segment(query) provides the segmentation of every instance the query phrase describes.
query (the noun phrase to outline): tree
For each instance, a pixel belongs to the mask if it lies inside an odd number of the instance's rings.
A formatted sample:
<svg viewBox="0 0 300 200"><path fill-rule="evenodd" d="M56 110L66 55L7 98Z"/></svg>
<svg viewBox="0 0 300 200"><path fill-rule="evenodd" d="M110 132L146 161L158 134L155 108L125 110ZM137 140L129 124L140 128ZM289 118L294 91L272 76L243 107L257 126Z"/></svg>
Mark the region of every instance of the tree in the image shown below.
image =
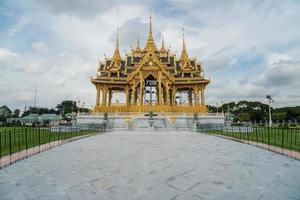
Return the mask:
<svg viewBox="0 0 300 200"><path fill-rule="evenodd" d="M8 117L9 119L12 115L12 111L5 105L4 105L0 107L0 120L1 122L5 122Z"/></svg>
<svg viewBox="0 0 300 200"><path fill-rule="evenodd" d="M248 113L242 113L239 117L239 121L243 122L247 122L250 121L250 114Z"/></svg>
<svg viewBox="0 0 300 200"><path fill-rule="evenodd" d="M77 112L78 110L78 108L75 101L69 100L65 100L63 101L59 104L56 107L56 108L58 112L59 113L63 115L67 114L68 113Z"/></svg>
<svg viewBox="0 0 300 200"><path fill-rule="evenodd" d="M36 114L40 115L45 114L57 114L57 111L56 110L52 108L50 109L42 107L29 107L29 109L23 112L25 113L22 114L22 118L24 116L26 116L30 114Z"/></svg>
<svg viewBox="0 0 300 200"><path fill-rule="evenodd" d="M20 110L19 109L15 109L13 113L13 117L16 118L18 118L20 114Z"/></svg>

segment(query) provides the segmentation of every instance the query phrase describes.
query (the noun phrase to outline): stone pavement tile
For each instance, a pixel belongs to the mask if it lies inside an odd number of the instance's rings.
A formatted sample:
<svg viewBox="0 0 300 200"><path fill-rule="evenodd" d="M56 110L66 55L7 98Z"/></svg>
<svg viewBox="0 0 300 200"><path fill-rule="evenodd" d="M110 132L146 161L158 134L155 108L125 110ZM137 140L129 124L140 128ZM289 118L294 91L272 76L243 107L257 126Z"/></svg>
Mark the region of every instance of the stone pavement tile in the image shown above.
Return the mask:
<svg viewBox="0 0 300 200"><path fill-rule="evenodd" d="M260 187L255 185L250 185L252 184L247 185L242 183L236 183L230 190L229 188L229 192L236 194L238 194L240 196L245 196L250 200L255 200L260 199L263 195L264 191L268 188L264 187Z"/></svg>
<svg viewBox="0 0 300 200"><path fill-rule="evenodd" d="M173 177L175 176L170 172L163 170L164 171L160 171L162 170L158 171L152 175L153 178L158 181L162 183L163 183L172 178Z"/></svg>
<svg viewBox="0 0 300 200"><path fill-rule="evenodd" d="M67 200L69 199L65 194L61 193L53 193L53 194L42 196L36 199L37 200Z"/></svg>
<svg viewBox="0 0 300 200"><path fill-rule="evenodd" d="M298 175L294 174L288 174L280 176L277 180L277 182L282 184L285 185L286 185L297 188L300 190L300 179L299 177L300 171Z"/></svg>
<svg viewBox="0 0 300 200"><path fill-rule="evenodd" d="M16 162L18 163L14 163L14 164L7 167L3 169L6 173L12 176L16 176L20 175L24 172L29 169L31 169L31 166L24 162Z"/></svg>
<svg viewBox="0 0 300 200"><path fill-rule="evenodd" d="M8 194L13 193L18 190L17 189L17 188L15 184L10 181L9 182L1 183L0 184L0 194Z"/></svg>
<svg viewBox="0 0 300 200"><path fill-rule="evenodd" d="M197 196L200 198L207 199L214 199L218 197L219 195L225 191L226 191L226 187L225 185L213 184L209 183L208 181L204 180L199 184L194 187L190 190L188 192Z"/></svg>
<svg viewBox="0 0 300 200"><path fill-rule="evenodd" d="M177 196L176 197L174 200L199 200L204 199L188 192L183 192L185 193L180 194Z"/></svg>
<svg viewBox="0 0 300 200"><path fill-rule="evenodd" d="M56 179L52 181L51 182L55 184L59 189L64 190L73 186L78 185L84 182L83 178L78 175L74 174L69 174L68 176Z"/></svg>
<svg viewBox="0 0 300 200"><path fill-rule="evenodd" d="M168 186L165 184L161 183L161 184L156 185L150 189L148 191L154 199L161 200L167 200L171 199L175 197L182 192L172 187Z"/></svg>
<svg viewBox="0 0 300 200"><path fill-rule="evenodd" d="M74 166L70 168L67 169L76 173L79 173L87 171L95 170L97 168L93 166L86 163L82 163L84 164L81 164Z"/></svg>
<svg viewBox="0 0 300 200"><path fill-rule="evenodd" d="M232 177L226 178L213 174L209 174L205 176L205 181L204 179L205 184L219 187L223 187L227 189L229 189L233 187L236 183L237 182L236 179L230 178Z"/></svg>
<svg viewBox="0 0 300 200"><path fill-rule="evenodd" d="M21 177L21 178L15 180L15 182L16 186L21 187L33 187L31 186L42 184L46 182L47 181L46 178L38 174L39 175L33 175L25 177Z"/></svg>
<svg viewBox="0 0 300 200"><path fill-rule="evenodd" d="M167 171L175 176L183 174L188 173L191 169L183 167L181 167L177 165L173 165L169 167L163 169L163 171Z"/></svg>
<svg viewBox="0 0 300 200"><path fill-rule="evenodd" d="M65 169L56 169L52 170L52 171L45 174L42 174L49 180L53 180L66 177L67 176L72 175L72 174L69 170Z"/></svg>
<svg viewBox="0 0 300 200"><path fill-rule="evenodd" d="M117 187L122 185L123 183L118 182L115 177L109 176L105 176L105 177L91 181L90 184L97 190L102 190L107 191L113 188L113 187Z"/></svg>
<svg viewBox="0 0 300 200"><path fill-rule="evenodd" d="M244 184L259 187L266 188L270 186L278 176L264 176L263 172L258 172L260 173L255 173L251 175L245 176L243 180L240 181L240 180L237 182Z"/></svg>
<svg viewBox="0 0 300 200"><path fill-rule="evenodd" d="M92 170L77 172L82 176L85 181L90 182L90 181L99 179L104 177L106 175L104 174L99 170L97 169L92 169Z"/></svg>
<svg viewBox="0 0 300 200"><path fill-rule="evenodd" d="M260 200L298 200L294 198L292 198L290 197L285 194L283 194L272 192L266 192L262 197Z"/></svg>
<svg viewBox="0 0 300 200"><path fill-rule="evenodd" d="M129 182L130 185L134 187L142 190L146 190L153 187L158 184L160 183L154 179L152 179L154 178L150 175L146 176L142 176L138 178L133 180L134 181Z"/></svg>
<svg viewBox="0 0 300 200"><path fill-rule="evenodd" d="M35 199L44 196L49 195L56 192L57 191L57 187L54 185L50 183L45 182L45 183L37 185L35 185L31 187L21 188L21 190L26 197L26 199Z"/></svg>
<svg viewBox="0 0 300 200"><path fill-rule="evenodd" d="M248 200L248 197L245 195L241 195L231 191L227 191L225 192L220 194L215 200ZM256 199L256 200L260 200L258 199L260 198Z"/></svg>
<svg viewBox="0 0 300 200"><path fill-rule="evenodd" d="M11 179L15 181L16 180L27 177L36 175L40 175L38 171L37 171L32 168L28 169L19 174L15 175L17 174L11 175Z"/></svg>
<svg viewBox="0 0 300 200"><path fill-rule="evenodd" d="M136 188L130 185L124 185L116 187L115 187L110 190L107 192L108 196L112 198L113 200L126 199L130 199L135 196L136 196L138 192Z"/></svg>
<svg viewBox="0 0 300 200"><path fill-rule="evenodd" d="M178 177L170 178L167 182L167 184L172 186L179 190L184 191L190 190L191 189L204 180L204 178L198 177L191 178L187 178L183 176L176 176Z"/></svg>
<svg viewBox="0 0 300 200"><path fill-rule="evenodd" d="M3 169L3 173L0 173L0 184L4 183L9 182L11 181L11 177L6 173L5 174Z"/></svg>
<svg viewBox="0 0 300 200"><path fill-rule="evenodd" d="M99 192L99 190L97 191L90 185L87 183L82 183L84 184L77 185L73 187L69 188L63 192L68 196L68 198L73 200L92 199L104 199L104 198L108 199L108 197L103 193L105 192Z"/></svg>
<svg viewBox="0 0 300 200"><path fill-rule="evenodd" d="M296 199L300 199L300 190L299 186L296 187L280 183L276 181L275 183L271 185L263 196L268 196L269 192L270 193L278 194L280 196L289 197L287 198Z"/></svg>
<svg viewBox="0 0 300 200"><path fill-rule="evenodd" d="M0 192L1 197L0 195L1 198L0 199L3 200L26 200L26 198L24 194L22 192L18 191L13 191L15 192L5 193L7 194L1 194Z"/></svg>

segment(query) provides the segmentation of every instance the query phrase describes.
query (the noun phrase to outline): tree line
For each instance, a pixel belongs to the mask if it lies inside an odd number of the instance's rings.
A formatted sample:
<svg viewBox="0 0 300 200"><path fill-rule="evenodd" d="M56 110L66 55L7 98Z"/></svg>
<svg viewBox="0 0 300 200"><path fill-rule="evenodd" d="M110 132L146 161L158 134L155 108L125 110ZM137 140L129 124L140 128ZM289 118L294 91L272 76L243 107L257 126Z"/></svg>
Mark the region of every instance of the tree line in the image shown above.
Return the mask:
<svg viewBox="0 0 300 200"><path fill-rule="evenodd" d="M267 121L269 117L268 118L269 109L269 105L256 101L239 101L238 103L232 102L226 103L218 107L213 106L209 105L207 106L210 112L220 112L229 113L233 115L235 121L252 122L254 122ZM296 106L294 107L271 108L272 118L272 120L281 122L284 121L292 121L297 120L299 123L300 119L300 106Z"/></svg>
<svg viewBox="0 0 300 200"><path fill-rule="evenodd" d="M40 107L34 107L32 106L27 109L26 108L22 114L21 113L20 109L16 109L12 111L8 106L4 105L0 107L0 122L5 122L7 118L14 118L27 116L30 114L36 114L40 115L45 114L54 114L61 115L65 118L66 114L72 113L83 112L90 112L91 110L87 108L81 108L77 105L76 101L69 100L65 100L60 103L54 108Z"/></svg>

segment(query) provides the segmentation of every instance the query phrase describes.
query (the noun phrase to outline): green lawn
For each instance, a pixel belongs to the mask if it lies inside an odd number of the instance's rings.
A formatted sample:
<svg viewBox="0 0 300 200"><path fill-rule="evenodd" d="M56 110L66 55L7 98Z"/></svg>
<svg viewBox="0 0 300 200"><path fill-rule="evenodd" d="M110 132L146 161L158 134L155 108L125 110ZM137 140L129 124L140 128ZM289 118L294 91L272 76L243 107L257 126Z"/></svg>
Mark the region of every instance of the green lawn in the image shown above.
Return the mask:
<svg viewBox="0 0 300 200"><path fill-rule="evenodd" d="M70 138L72 137L86 135L96 133L103 131L104 130L97 129L80 131L72 132L50 132L49 128L45 128L41 127L42 128L28 127L0 127L0 157L9 154L17 152L26 149L48 143L54 141Z"/></svg>
<svg viewBox="0 0 300 200"><path fill-rule="evenodd" d="M300 129L292 128L275 128L257 127L253 127L253 129L250 128L246 129L246 132L238 131L232 131L232 129L228 128L229 129L224 128L223 130L212 130L198 129L199 132L205 132L211 134L215 134L227 136L244 140L255 141L261 143L268 144L273 146L282 147L286 149L288 149L300 152Z"/></svg>

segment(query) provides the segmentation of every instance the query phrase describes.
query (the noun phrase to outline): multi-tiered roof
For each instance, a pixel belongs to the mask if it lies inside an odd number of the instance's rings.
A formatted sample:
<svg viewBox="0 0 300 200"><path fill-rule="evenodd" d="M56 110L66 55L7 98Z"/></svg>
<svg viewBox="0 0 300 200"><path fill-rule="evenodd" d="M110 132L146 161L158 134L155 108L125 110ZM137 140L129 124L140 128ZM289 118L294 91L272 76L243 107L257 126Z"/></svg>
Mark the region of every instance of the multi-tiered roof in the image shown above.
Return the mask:
<svg viewBox="0 0 300 200"><path fill-rule="evenodd" d="M202 63L196 60L190 58L187 52L185 40L184 35L182 41L182 49L181 54L179 58L176 57L176 54L171 52L170 49L166 49L164 39L162 36L161 46L158 49L153 38L152 29L151 16L150 18L149 31L147 41L145 47L143 48L140 47L140 39L138 34L137 44L132 50L123 57L121 56L119 48L119 35L117 30L117 35L115 48L113 56L111 58L107 58L102 62L99 63L98 74L99 77L129 77L138 67L146 56L152 56L159 60L160 64L164 66L165 70L172 76L177 77L203 77L203 67Z"/></svg>

